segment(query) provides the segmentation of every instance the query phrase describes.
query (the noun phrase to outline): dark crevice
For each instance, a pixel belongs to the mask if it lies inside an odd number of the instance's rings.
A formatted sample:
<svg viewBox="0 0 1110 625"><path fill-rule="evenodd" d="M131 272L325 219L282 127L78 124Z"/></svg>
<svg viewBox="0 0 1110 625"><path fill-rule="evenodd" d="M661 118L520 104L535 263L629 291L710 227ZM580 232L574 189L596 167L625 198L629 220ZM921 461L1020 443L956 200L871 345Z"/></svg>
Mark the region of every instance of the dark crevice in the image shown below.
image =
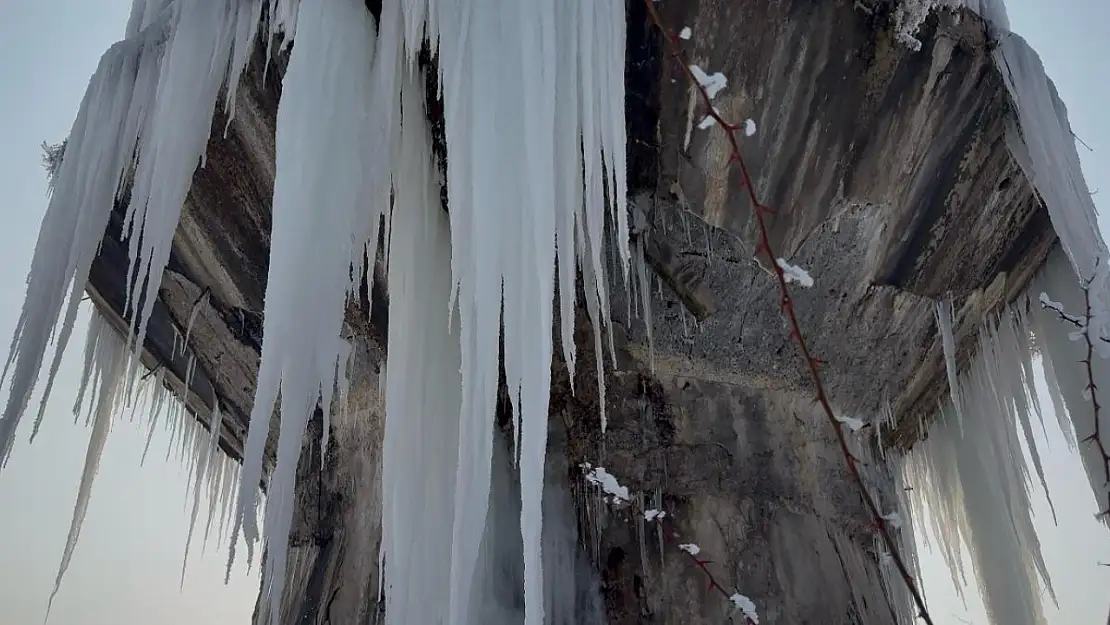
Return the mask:
<svg viewBox="0 0 1110 625"><path fill-rule="evenodd" d="M657 136L657 130L660 114L660 85L662 73L663 49L660 34L652 25L642 0L627 0L627 25L625 79L625 111L627 130L627 178L629 193L633 195L640 190L654 191L659 178L660 164L660 148Z"/></svg>

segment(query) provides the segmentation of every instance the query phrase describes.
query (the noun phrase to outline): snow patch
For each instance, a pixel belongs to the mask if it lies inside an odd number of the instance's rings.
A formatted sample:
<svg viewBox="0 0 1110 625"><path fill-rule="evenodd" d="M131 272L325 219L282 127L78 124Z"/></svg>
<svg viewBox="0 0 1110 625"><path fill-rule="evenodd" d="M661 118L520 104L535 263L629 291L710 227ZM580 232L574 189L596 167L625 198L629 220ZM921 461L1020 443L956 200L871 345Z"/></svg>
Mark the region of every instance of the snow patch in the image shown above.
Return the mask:
<svg viewBox="0 0 1110 625"><path fill-rule="evenodd" d="M699 545L692 543L684 543L678 545L679 549L693 556L699 555L701 551Z"/></svg>
<svg viewBox="0 0 1110 625"><path fill-rule="evenodd" d="M734 593L728 598L737 609L741 610L746 619L757 625L759 624L759 616L754 602L746 596L739 593Z"/></svg>
<svg viewBox="0 0 1110 625"><path fill-rule="evenodd" d="M715 98L717 94L727 86L727 78L721 72L716 72L711 75L707 73L699 66L695 64L690 64L689 68L700 86L705 89L706 93L710 99Z"/></svg>
<svg viewBox="0 0 1110 625"><path fill-rule="evenodd" d="M811 288L814 284L814 280L807 271L799 266L791 264L782 258L778 258L776 261L783 274L784 278L787 283L795 283L805 288Z"/></svg>
<svg viewBox="0 0 1110 625"><path fill-rule="evenodd" d="M592 484L599 486L602 490L616 499L625 502L630 501L630 496L627 487L621 485L616 478L602 467L597 467L589 470L584 478Z"/></svg>

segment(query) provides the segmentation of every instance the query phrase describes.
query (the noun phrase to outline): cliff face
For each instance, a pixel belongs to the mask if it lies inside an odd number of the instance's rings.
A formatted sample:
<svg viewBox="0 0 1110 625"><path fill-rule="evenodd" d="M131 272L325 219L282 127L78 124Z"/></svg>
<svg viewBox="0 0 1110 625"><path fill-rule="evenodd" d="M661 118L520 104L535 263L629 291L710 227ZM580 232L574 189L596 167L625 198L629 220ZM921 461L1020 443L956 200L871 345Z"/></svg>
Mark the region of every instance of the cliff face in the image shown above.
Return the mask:
<svg viewBox="0 0 1110 625"><path fill-rule="evenodd" d="M662 536L627 511L609 511L580 480L580 462L600 463L674 517L683 541L699 543L727 580L756 601L767 623L890 623L906 617L900 581L884 582L868 521L781 321L774 279L755 259L752 213L727 164L728 152L721 132L696 128L704 112L665 54L638 1L629 2L627 74L630 172L648 265L653 269L651 303L652 344L642 321L624 312L637 305L619 291L612 307L617 357L604 370L609 430L601 437L592 336L584 313L579 315L575 393L562 363L554 365L547 498L570 496L575 523L549 525L583 544L567 577L584 586L573 601L578 622L590 622L592 597L604 604L604 623L720 623L731 611ZM1056 242L1047 212L1006 147L1004 134L1014 115L1003 81L992 63L984 24L972 14L932 17L919 35L924 47L915 53L896 43L888 23L889 5L839 0L704 1L660 5L669 25L690 27L695 35L686 45L692 62L728 76L728 87L714 102L727 119L753 118L759 131L743 144L759 195L775 210L772 235L781 256L809 269L817 284L794 293L801 325L824 367L835 407L868 419L891 412L894 426L879 425L884 446L912 446L947 385L933 302L944 297L957 301L962 360L980 319L1023 291ZM197 408L217 399L225 413L224 451L240 456L258 370L274 169L274 131L283 55L276 52L265 81L265 44L260 42L238 92L237 112L225 136L226 117L217 113L204 167L196 171L146 341L148 365L165 367L178 387L186 377L185 358L170 359L175 327L181 335L195 312L188 346L198 365L188 393ZM319 418L311 423L298 475L298 500L282 623L378 622L382 405L377 378L384 358L388 287L381 275L349 310L346 332L355 349L349 412L334 417L324 471L320 471ZM127 259L116 214L90 278L89 288L105 313L122 311ZM877 462L867 476L881 501L893 501L893 480ZM519 610L514 574L506 574L505 610ZM493 515L512 514L511 505L494 504Z"/></svg>

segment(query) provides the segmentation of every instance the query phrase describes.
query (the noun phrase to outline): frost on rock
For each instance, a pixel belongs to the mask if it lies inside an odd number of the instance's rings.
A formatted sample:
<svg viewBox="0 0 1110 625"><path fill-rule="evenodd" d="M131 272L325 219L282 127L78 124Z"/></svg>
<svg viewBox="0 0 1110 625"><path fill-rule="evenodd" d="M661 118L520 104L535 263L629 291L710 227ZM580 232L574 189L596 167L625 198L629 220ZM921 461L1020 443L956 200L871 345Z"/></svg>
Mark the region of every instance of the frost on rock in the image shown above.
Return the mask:
<svg viewBox="0 0 1110 625"><path fill-rule="evenodd" d="M920 50L922 43L915 36L920 27L924 22L930 11L938 7L945 0L897 0L894 16L895 32L895 38L910 50L915 51Z"/></svg>
<svg viewBox="0 0 1110 625"><path fill-rule="evenodd" d="M897 0L894 15L895 38L912 51L919 51L923 43L915 36L931 11L942 9L954 11L968 9L978 14L995 27L1004 30L1009 30L1009 22L1004 0Z"/></svg>
<svg viewBox="0 0 1110 625"><path fill-rule="evenodd" d="M852 432L857 432L864 428L868 423L858 418L842 415L838 415L834 418L846 427Z"/></svg>

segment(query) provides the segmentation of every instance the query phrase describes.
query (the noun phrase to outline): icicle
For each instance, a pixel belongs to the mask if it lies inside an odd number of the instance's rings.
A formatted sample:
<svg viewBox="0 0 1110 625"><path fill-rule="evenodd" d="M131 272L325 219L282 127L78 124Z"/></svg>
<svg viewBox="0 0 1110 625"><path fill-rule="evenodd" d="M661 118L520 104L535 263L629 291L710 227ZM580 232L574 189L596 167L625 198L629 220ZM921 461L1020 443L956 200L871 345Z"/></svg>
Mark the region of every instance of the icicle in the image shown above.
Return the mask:
<svg viewBox="0 0 1110 625"><path fill-rule="evenodd" d="M16 429L35 386L47 344L66 300L66 290L70 291L65 322L55 341L56 354L49 379L53 379L70 334L70 330L93 257L105 230L122 173L129 163L137 134L137 102L131 100L136 91L136 75L148 43L137 36L134 40L119 42L104 54L87 90L70 133L66 149L53 179L52 195L43 220L27 280L26 298L13 337L0 383L7 379L9 368L13 364L9 398L0 422L0 465L9 454ZM49 387L41 399L44 407L49 397Z"/></svg>
<svg viewBox="0 0 1110 625"><path fill-rule="evenodd" d="M1087 386L1092 380L1099 394L1110 388L1110 369L1102 358L1096 358L1092 368L1093 380L1089 379L1084 361L1086 357L1086 340L1072 341L1068 335L1075 329L1072 325L1059 320L1055 311L1039 308L1034 312L1037 343L1042 347L1042 360L1054 405L1065 408L1057 415L1066 414L1071 425L1061 425L1069 437L1073 432L1096 502L1098 513L1107 509L1109 504L1105 479L1105 466L1097 447L1084 439L1096 431L1095 414ZM1084 294L1064 253L1059 250L1053 252L1030 288L1030 292L1050 292L1053 299L1059 300L1069 314L1085 317ZM1099 414L1101 420L1099 431L1110 432L1110 416L1104 408ZM1098 332L1097 323L1091 323L1091 332ZM1110 524L1106 514L1100 519ZM1098 396L1099 402L1105 402L1105 397Z"/></svg>
<svg viewBox="0 0 1110 625"><path fill-rule="evenodd" d="M93 429L86 456L69 531L52 592L49 599L48 612L70 563L82 526L90 498L94 479L98 470L100 459L111 425L111 419L118 405L125 379L127 355L125 343L95 311L90 322L89 335L95 335L96 352L95 358L86 362L82 378L88 378L91 368L98 372L99 385L95 389L95 396L91 408L94 412Z"/></svg>
<svg viewBox="0 0 1110 625"><path fill-rule="evenodd" d="M233 495L234 487L237 483L238 473L237 469L239 465L230 463L227 470L229 475L225 476L221 487L220 498L220 511L219 530L217 542L222 544L225 533L228 529L234 514L233 508L235 504ZM234 541L237 537L232 535L230 540Z"/></svg>
<svg viewBox="0 0 1110 625"><path fill-rule="evenodd" d="M250 421L236 523L242 526L249 545L258 538L257 487L262 475L262 458L271 415L280 390L281 416L276 465L270 478L265 527L268 549L265 567L271 620L277 619L285 580L289 530L292 521L295 472L308 419L324 393L329 399L335 387L341 328L351 278L349 268L367 244L367 234L356 229L365 220L366 201L376 199L364 173L384 166L373 161L380 148L374 141L385 98L375 99L372 94L375 27L365 4L358 0L310 1L301 2L295 20L298 44L292 48L277 115L276 172L273 207L272 252L267 283L263 346L256 393Z"/></svg>
<svg viewBox="0 0 1110 625"><path fill-rule="evenodd" d="M638 284L639 293L641 298L642 316L648 341L650 370L655 372L653 326L650 299L650 288L643 240L639 237L636 242L635 255L635 272Z"/></svg>
<svg viewBox="0 0 1110 625"><path fill-rule="evenodd" d="M181 573L181 586L183 587L189 551L200 504L201 486L211 465L219 452L219 443L223 416L217 402L210 417L209 434L207 444L200 455L192 494L193 502L188 532L185 547ZM214 506L214 501L210 500L209 507Z"/></svg>
<svg viewBox="0 0 1110 625"><path fill-rule="evenodd" d="M211 530L216 517L221 489L226 476L228 461L227 456L220 453L218 441L215 452L210 460L210 465L208 471L209 478L207 498L208 502L208 512L202 544L202 553L206 552Z"/></svg>
<svg viewBox="0 0 1110 625"><path fill-rule="evenodd" d="M950 398L959 418L962 423L962 409L958 394L959 389L957 364L956 359L956 346L953 329L953 306L950 299L936 302L935 311L937 323L942 340L942 346L946 367Z"/></svg>
<svg viewBox="0 0 1110 625"><path fill-rule="evenodd" d="M187 321L186 333L182 342L181 354L184 354L189 345L189 341L194 324L202 308L210 305L210 300L211 292L209 288L205 288L202 295L195 301ZM177 336L175 325L175 337Z"/></svg>
<svg viewBox="0 0 1110 625"><path fill-rule="evenodd" d="M453 540L456 503L453 494L462 489L455 481L474 478L459 472L461 391L459 315L451 325L444 305L451 290L450 248L446 214L441 209L433 174L429 138L417 79L409 76L402 87L403 115L401 141L395 164L395 201L392 213L391 254L388 270L391 295L386 377L386 418L383 448L383 533L379 565L385 562L384 587L387 623L450 623ZM479 512L473 544L476 558L489 494L467 503ZM436 393L426 393L425 388L437 388ZM473 562L467 572L473 574Z"/></svg>
<svg viewBox="0 0 1110 625"><path fill-rule="evenodd" d="M190 448L187 454L183 453L179 458L182 462L188 461L189 467L185 481L186 497L183 498L183 513L187 513L190 499L188 493L190 489L189 486L193 481L193 476L198 473L205 456L203 452L202 437L197 435L201 427L195 420L190 420L187 426L187 446Z"/></svg>
<svg viewBox="0 0 1110 625"><path fill-rule="evenodd" d="M236 113L236 95L242 72L248 63L257 43L257 34L261 20L262 0L245 0L237 3L234 21L234 36L225 93L225 102L224 107L227 117L224 133L226 137ZM271 57L267 56L267 64Z"/></svg>

